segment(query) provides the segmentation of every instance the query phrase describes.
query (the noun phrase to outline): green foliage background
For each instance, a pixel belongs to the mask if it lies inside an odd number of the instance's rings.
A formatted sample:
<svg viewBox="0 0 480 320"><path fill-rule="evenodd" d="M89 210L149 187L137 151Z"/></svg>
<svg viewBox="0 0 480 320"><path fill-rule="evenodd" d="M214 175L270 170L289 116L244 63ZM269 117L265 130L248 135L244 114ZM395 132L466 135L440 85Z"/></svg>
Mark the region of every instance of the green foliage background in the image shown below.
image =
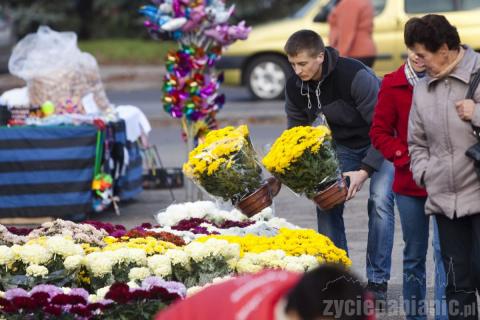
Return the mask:
<svg viewBox="0 0 480 320"><path fill-rule="evenodd" d="M138 38L145 38L149 37L143 25L144 18L137 11L142 5L151 4L149 0L4 0L0 2L0 7L7 11L14 19L17 32L19 39L28 33L36 31L39 25L45 24L56 30L65 31L74 31L78 33L80 39L105 38L127 38L131 37ZM245 19L248 25L253 25L285 17L293 14L308 1L304 0L293 1L289 0L226 0L227 6L235 4L236 10L231 22L237 22Z"/></svg>

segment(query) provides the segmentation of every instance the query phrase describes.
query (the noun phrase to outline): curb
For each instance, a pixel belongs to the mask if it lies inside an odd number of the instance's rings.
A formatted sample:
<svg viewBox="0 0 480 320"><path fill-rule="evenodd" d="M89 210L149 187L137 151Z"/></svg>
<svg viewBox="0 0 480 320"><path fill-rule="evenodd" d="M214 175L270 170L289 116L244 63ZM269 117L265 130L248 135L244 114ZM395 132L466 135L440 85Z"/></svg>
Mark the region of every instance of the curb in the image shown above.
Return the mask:
<svg viewBox="0 0 480 320"><path fill-rule="evenodd" d="M240 124L249 124L253 125L268 124L284 124L286 127L286 115L267 115L265 116L232 116L218 117L217 120L220 126L220 127L228 125L237 126ZM149 118L148 120L153 128L171 127L176 126L180 126L180 120L172 118Z"/></svg>

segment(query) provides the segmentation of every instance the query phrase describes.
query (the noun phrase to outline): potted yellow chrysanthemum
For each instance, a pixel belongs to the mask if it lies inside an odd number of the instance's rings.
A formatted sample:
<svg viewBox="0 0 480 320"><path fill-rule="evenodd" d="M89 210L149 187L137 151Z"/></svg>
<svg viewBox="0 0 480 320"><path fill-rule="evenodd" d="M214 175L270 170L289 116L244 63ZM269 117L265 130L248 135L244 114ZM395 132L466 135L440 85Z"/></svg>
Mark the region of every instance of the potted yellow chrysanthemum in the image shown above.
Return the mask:
<svg viewBox="0 0 480 320"><path fill-rule="evenodd" d="M285 131L282 134L275 142L269 152L263 159L264 166L277 178L296 193L303 194L307 197L313 200L323 209L329 209L345 201L347 190L344 179L342 178L336 154L332 144L331 130L325 126L312 127L310 126L298 126Z"/></svg>
<svg viewBox="0 0 480 320"><path fill-rule="evenodd" d="M231 203L236 206L245 214L250 216L260 211L272 203L271 196L276 194L278 190L272 190L271 185L262 180L262 169L257 160L255 151L250 140L247 126L243 125L236 128L230 126L209 132L205 138L205 141L190 152L188 162L184 164L183 169L186 176L190 178L209 193ZM250 204L245 207L245 203Z"/></svg>

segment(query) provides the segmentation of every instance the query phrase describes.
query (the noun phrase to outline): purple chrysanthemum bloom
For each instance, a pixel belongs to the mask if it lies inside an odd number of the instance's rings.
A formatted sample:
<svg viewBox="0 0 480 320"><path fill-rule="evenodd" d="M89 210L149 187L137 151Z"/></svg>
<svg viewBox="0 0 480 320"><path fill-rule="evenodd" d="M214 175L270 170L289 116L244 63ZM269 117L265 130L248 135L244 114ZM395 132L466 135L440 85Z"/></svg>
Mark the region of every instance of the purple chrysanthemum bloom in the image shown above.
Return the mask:
<svg viewBox="0 0 480 320"><path fill-rule="evenodd" d="M5 299L10 300L11 300L16 297L29 297L29 295L27 291L23 289L19 288L12 288L14 289L7 290L5 293Z"/></svg>
<svg viewBox="0 0 480 320"><path fill-rule="evenodd" d="M116 230L114 231L109 235L116 238L119 238L125 235L126 233L126 231L124 230Z"/></svg>
<svg viewBox="0 0 480 320"><path fill-rule="evenodd" d="M175 293L179 295L184 298L186 297L186 289L185 285L179 282L171 281L166 281L158 277L151 276L143 280L142 284L142 288L149 290L153 287L156 286L165 288L165 289L171 293Z"/></svg>
<svg viewBox="0 0 480 320"><path fill-rule="evenodd" d="M105 306L109 305L113 303L114 303L114 301L110 299L103 299L96 302Z"/></svg>
<svg viewBox="0 0 480 320"><path fill-rule="evenodd" d="M82 288L72 288L70 292L68 294L72 296L73 295L79 296L84 298L87 302L88 301L89 295L88 291Z"/></svg>
<svg viewBox="0 0 480 320"><path fill-rule="evenodd" d="M48 294L50 298L51 298L59 294L63 293L62 289L54 285L45 284L41 284L36 286L30 291L30 294L33 294L39 292L44 292Z"/></svg>

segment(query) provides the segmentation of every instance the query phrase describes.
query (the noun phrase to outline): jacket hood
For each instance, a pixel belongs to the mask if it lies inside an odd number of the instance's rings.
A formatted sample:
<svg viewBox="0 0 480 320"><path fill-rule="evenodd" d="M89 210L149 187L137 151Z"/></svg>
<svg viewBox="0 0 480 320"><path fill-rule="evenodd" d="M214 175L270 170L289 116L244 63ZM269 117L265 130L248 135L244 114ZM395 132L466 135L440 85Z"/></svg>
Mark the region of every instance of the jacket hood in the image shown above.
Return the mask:
<svg viewBox="0 0 480 320"><path fill-rule="evenodd" d="M336 66L338 60L339 54L337 50L331 47L326 47L325 50L325 56L324 61L322 65L322 77L321 81L322 81L326 78L332 73Z"/></svg>

